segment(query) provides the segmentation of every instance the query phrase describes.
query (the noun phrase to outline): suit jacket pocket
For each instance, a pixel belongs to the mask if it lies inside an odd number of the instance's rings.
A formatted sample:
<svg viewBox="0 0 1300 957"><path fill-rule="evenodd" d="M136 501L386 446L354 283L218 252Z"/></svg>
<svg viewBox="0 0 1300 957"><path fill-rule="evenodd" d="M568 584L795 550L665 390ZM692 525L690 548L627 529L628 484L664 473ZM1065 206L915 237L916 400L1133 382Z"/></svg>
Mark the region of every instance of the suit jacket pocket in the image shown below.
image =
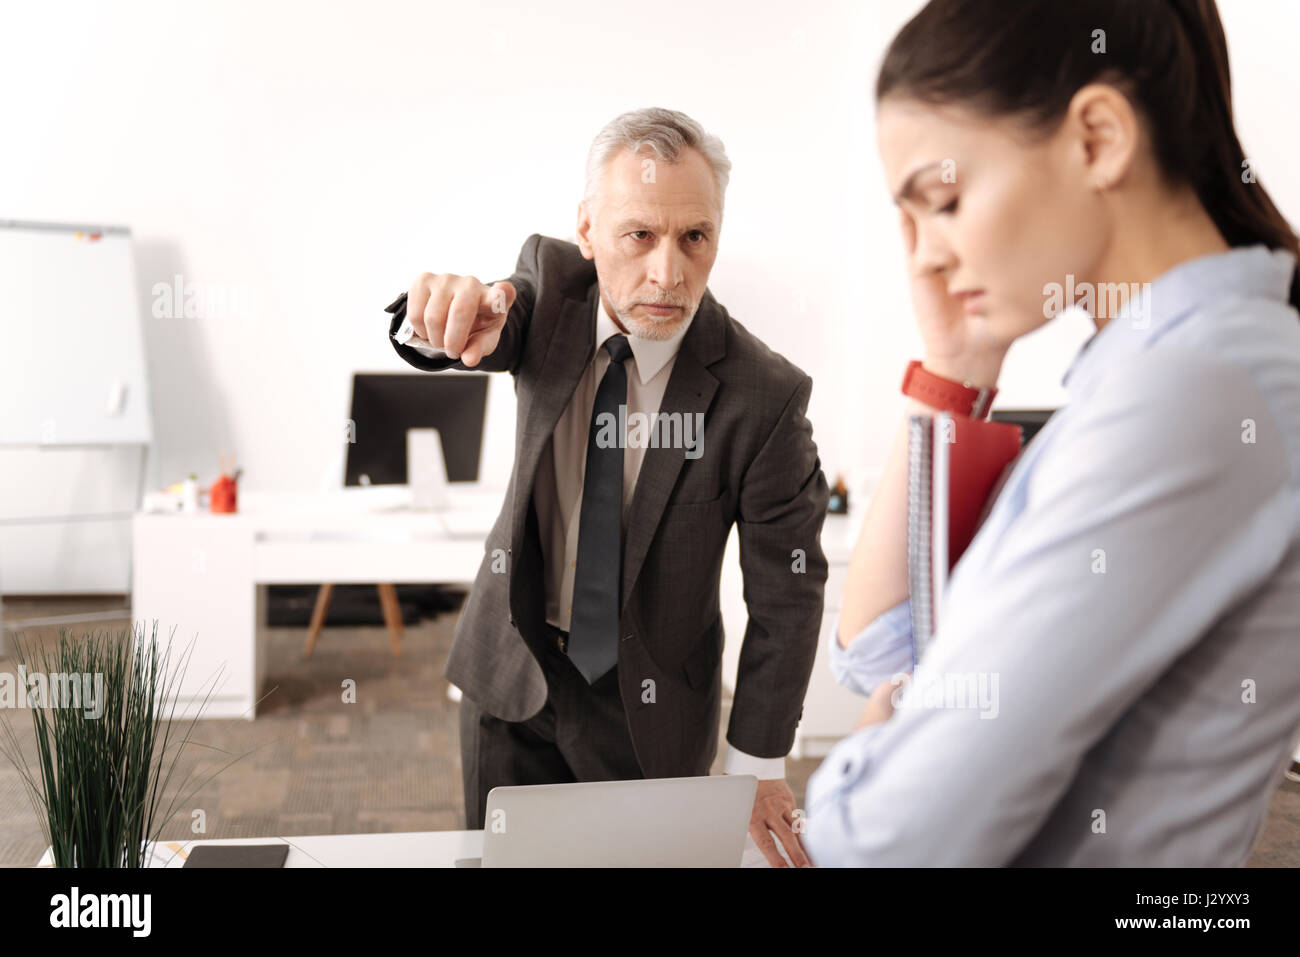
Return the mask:
<svg viewBox="0 0 1300 957"><path fill-rule="evenodd" d="M662 516L662 522L688 521L698 521L706 519L712 516L721 516L723 506L726 496L725 492L712 500L703 502L678 502L670 501L665 504Z"/></svg>
<svg viewBox="0 0 1300 957"><path fill-rule="evenodd" d="M728 518L724 496L709 502L666 505L637 584L652 645L666 663L681 662L696 650L696 636L701 635L718 615L718 582L727 540Z"/></svg>

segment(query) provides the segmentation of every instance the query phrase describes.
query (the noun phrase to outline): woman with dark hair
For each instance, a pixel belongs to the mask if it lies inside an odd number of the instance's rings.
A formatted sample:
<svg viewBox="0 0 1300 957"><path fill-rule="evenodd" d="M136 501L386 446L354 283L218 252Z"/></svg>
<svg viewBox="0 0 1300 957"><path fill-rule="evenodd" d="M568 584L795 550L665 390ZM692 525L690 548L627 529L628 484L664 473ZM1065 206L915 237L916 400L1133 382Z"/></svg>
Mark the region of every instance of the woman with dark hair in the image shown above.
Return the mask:
<svg viewBox="0 0 1300 957"><path fill-rule="evenodd" d="M838 744L808 784L806 844L816 864L1239 865L1248 856L1300 725L1300 291L1297 238L1258 181L1234 132L1226 42L1213 0L933 0L892 40L876 81L877 130L888 186L898 205L925 357L919 375L933 387L923 402L910 391L908 413L984 414L1009 346L1070 304L1089 308L1098 330L1074 358L1064 381L1070 399L1023 451L942 596L936 633L909 682L911 636L906 564L906 429L903 423L852 560L831 660L841 681L871 698L858 731Z"/></svg>

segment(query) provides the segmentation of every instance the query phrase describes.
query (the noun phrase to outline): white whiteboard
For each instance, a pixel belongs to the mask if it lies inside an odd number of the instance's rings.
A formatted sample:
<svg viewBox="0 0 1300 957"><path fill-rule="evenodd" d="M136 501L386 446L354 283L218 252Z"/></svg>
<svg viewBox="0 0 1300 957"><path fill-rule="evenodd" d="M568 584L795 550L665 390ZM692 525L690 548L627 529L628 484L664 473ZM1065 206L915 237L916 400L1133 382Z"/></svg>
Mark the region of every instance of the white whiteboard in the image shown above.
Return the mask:
<svg viewBox="0 0 1300 957"><path fill-rule="evenodd" d="M152 432L142 330L131 237L127 228L76 226L0 221L0 445L51 446L151 443Z"/></svg>

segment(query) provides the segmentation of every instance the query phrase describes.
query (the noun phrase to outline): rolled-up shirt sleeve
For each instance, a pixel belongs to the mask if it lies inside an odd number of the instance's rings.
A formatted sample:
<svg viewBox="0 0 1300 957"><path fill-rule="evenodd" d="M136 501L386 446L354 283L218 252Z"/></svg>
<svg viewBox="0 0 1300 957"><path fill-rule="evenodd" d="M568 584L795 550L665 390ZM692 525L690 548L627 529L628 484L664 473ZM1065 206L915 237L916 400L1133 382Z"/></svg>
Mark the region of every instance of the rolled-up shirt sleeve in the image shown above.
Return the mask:
<svg viewBox="0 0 1300 957"><path fill-rule="evenodd" d="M839 642L839 614L835 619L835 626L829 634L829 658L831 669L837 683L863 696L869 696L880 683L896 675L910 670L912 666L911 600L905 599L900 603L884 612L862 629L845 649Z"/></svg>
<svg viewBox="0 0 1300 957"><path fill-rule="evenodd" d="M1084 756L1147 689L1227 611L1261 585L1283 558L1294 521L1284 440L1261 395L1245 373L1228 363L1168 348L1159 363L1129 362L1112 371L1045 450L1024 492L1020 512L992 534L977 566L963 566L950 582L944 618L890 718L839 741L808 783L806 845L816 865L1004 865L1032 838L1070 783ZM1242 421L1258 425L1252 442L1242 441Z"/></svg>

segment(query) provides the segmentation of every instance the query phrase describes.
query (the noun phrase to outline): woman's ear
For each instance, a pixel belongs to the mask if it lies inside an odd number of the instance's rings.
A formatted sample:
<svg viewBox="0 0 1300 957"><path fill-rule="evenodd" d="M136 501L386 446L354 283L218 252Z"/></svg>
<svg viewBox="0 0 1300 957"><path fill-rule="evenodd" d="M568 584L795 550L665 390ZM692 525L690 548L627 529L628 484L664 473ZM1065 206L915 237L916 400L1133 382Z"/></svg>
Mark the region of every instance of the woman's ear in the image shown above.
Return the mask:
<svg viewBox="0 0 1300 957"><path fill-rule="evenodd" d="M1078 170L1088 188L1104 191L1119 185L1132 168L1138 150L1141 128L1137 113L1129 99L1115 87L1105 83L1092 83L1080 88L1071 99L1065 119L1065 130L1072 140L1072 157L1078 160Z"/></svg>

